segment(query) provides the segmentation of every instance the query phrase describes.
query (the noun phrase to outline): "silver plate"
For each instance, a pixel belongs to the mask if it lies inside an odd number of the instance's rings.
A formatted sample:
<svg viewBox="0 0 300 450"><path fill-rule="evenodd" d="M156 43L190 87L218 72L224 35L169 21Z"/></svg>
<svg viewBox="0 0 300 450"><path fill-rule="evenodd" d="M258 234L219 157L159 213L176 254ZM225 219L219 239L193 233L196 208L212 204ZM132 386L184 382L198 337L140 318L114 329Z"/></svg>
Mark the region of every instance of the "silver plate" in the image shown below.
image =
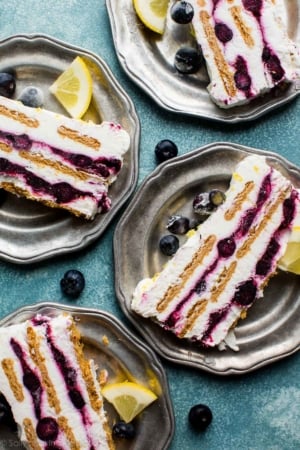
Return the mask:
<svg viewBox="0 0 300 450"><path fill-rule="evenodd" d="M110 382L130 380L139 382L157 393L158 399L141 413L135 421L137 435L134 440L126 442L126 446L120 442L116 442L116 450L126 449L131 450L162 450L167 448L172 439L174 431L174 416L166 376L160 363L154 353L124 327L115 317L104 311L82 308L73 308L53 303L41 303L24 307L11 314L0 321L2 327L22 322L39 313L55 316L62 312L67 311L75 318L77 325L81 332L86 356L94 359L99 368L107 369ZM19 446L15 436L1 428L0 443L1 450L5 450ZM105 403L105 408L107 412L110 425L119 420L111 405ZM102 341L104 335L110 343L106 346Z"/></svg>
<svg viewBox="0 0 300 450"><path fill-rule="evenodd" d="M151 277L160 270L167 260L159 251L158 244L160 237L166 233L166 224L169 217L176 213L192 217L192 200L197 193L215 188L226 189L235 165L250 152L266 155L270 164L277 168L294 183L295 187L300 187L300 170L276 154L229 143L217 143L206 146L158 166L156 170L146 178L127 208L117 226L114 236L115 282L116 292L120 305L124 312L150 345L163 357L173 362L191 366L221 375L238 374L251 371L295 352L300 348L299 322L300 318L300 277L279 271L277 276L273 277L265 291L264 298L256 302L249 311L246 319L239 322L235 332L240 351L236 352L229 349L221 352L216 349L203 350L194 343L176 338L171 332L167 332L150 320L141 318L131 310L130 305L133 292L138 282L145 277Z"/></svg>
<svg viewBox="0 0 300 450"><path fill-rule="evenodd" d="M166 31L162 37L145 28L135 13L132 0L106 0L112 31L114 43L118 58L123 68L130 78L138 85L161 107L173 112L196 116L217 121L234 123L252 120L294 99L300 93L300 85L293 84L285 90L275 89L273 93L264 96L245 105L228 109L221 109L212 102L206 89L208 82L208 77L205 67L195 75L184 76L177 73L173 66L174 56L179 47L191 43L192 38L186 27L177 27L171 20L167 21ZM288 30L289 34L294 41L300 42L299 11L297 0L285 0Z"/></svg>
<svg viewBox="0 0 300 450"><path fill-rule="evenodd" d="M108 213L97 215L93 221L75 218L71 214L45 207L35 202L22 199L12 195L8 195L0 210L0 258L11 262L23 264L31 263L57 255L74 251L85 247L99 237L134 190L137 181L138 167L138 153L140 133L139 121L131 101L116 80L104 61L94 54L43 35L17 35L1 41L0 46L1 52L0 71L14 70L17 78L16 98L24 87L31 84L39 87L43 90L45 97L44 108L66 114L48 89L57 76L68 66L77 55L81 55L89 66L93 79L93 96L91 106L85 118L92 117L97 123L105 120L118 122L129 132L131 139L131 146L125 157L124 165L117 180L110 188L110 195L112 199L112 208Z"/></svg>

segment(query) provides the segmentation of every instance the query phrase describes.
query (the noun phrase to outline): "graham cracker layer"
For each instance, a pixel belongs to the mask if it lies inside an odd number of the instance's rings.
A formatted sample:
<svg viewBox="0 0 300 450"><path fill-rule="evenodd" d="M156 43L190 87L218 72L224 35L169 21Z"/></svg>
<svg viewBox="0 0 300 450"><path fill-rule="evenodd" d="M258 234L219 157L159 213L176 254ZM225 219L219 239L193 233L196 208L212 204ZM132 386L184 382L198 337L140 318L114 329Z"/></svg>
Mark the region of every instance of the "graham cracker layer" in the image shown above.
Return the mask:
<svg viewBox="0 0 300 450"><path fill-rule="evenodd" d="M0 115L3 115L8 117L29 127L34 128L38 128L40 124L38 120L30 117L23 113L9 108L4 106L5 105L0 105Z"/></svg>
<svg viewBox="0 0 300 450"><path fill-rule="evenodd" d="M202 263L204 259L211 251L213 247L216 240L216 235L210 235L196 252L193 258L190 262L184 269L180 277L180 283L169 287L167 291L163 297L159 302L156 308L159 313L163 312L169 304L178 294L183 288L185 284L197 267Z"/></svg>
<svg viewBox="0 0 300 450"><path fill-rule="evenodd" d="M80 134L77 130L74 130L62 125L57 130L58 134L62 136L89 147L93 148L94 150L98 150L101 146L101 145L100 141L95 138L85 135Z"/></svg>
<svg viewBox="0 0 300 450"><path fill-rule="evenodd" d="M18 378L15 372L14 368L14 364L15 364L14 360L9 358L6 358L1 361L2 368L6 376L9 383L11 389L17 401L21 402L25 399L24 398L23 386L19 383Z"/></svg>
<svg viewBox="0 0 300 450"><path fill-rule="evenodd" d="M252 47L254 47L255 43L253 38L251 34L251 28L247 26L244 22L242 18L242 10L240 6L234 6L230 8L230 11L236 26L240 33L243 39L247 46Z"/></svg>
<svg viewBox="0 0 300 450"><path fill-rule="evenodd" d="M27 441L31 447L32 450L42 450L42 448L39 444L37 438L36 432L32 422L29 418L25 418L23 421L23 426Z"/></svg>
<svg viewBox="0 0 300 450"><path fill-rule="evenodd" d="M55 388L49 376L45 362L45 358L40 351L39 338L33 327L27 327L27 338L29 349L30 354L32 359L35 363L39 369L42 375L43 383L44 387L46 391L49 404L55 411L58 415L61 411L61 407L59 399Z"/></svg>
<svg viewBox="0 0 300 450"><path fill-rule="evenodd" d="M225 89L227 93L230 97L234 97L237 91L232 72L229 67L219 46L218 40L217 40L214 29L210 23L210 16L207 12L202 10L199 14L201 22L202 22L206 37L210 47L214 55L214 59Z"/></svg>

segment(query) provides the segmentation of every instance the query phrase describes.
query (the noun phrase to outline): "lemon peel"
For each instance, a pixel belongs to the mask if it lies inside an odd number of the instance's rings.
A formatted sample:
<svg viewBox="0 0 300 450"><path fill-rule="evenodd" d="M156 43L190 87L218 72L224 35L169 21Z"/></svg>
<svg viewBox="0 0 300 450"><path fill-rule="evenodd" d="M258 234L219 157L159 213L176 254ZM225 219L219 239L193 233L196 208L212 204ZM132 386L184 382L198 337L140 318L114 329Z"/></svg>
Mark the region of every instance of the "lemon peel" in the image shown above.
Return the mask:
<svg viewBox="0 0 300 450"><path fill-rule="evenodd" d="M170 0L133 0L133 5L137 15L144 25L149 29L157 33L162 35L164 31L169 1Z"/></svg>

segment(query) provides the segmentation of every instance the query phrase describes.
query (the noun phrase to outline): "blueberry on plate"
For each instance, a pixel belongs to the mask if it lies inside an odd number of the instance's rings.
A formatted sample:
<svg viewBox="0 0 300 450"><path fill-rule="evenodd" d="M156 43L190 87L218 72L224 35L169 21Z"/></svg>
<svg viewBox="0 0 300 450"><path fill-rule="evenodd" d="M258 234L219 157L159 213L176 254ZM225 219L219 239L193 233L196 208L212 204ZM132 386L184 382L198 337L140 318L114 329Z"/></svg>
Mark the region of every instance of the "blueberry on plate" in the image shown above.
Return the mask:
<svg viewBox="0 0 300 450"><path fill-rule="evenodd" d="M223 191L222 191L218 189L214 189L209 192L209 199L212 205L216 207L220 206L225 201L226 197Z"/></svg>
<svg viewBox="0 0 300 450"><path fill-rule="evenodd" d="M179 247L179 240L176 236L172 235L165 235L160 239L159 244L160 249L163 254L169 256L175 254Z"/></svg>
<svg viewBox="0 0 300 450"><path fill-rule="evenodd" d="M207 192L203 192L196 195L193 200L193 209L195 213L203 217L208 217L212 212L214 208L214 207L211 202L209 193Z"/></svg>
<svg viewBox="0 0 300 450"><path fill-rule="evenodd" d="M192 407L189 412L188 418L191 425L196 431L203 431L208 427L211 422L213 417L212 413L210 409L207 405L201 404L197 404Z"/></svg>
<svg viewBox="0 0 300 450"><path fill-rule="evenodd" d="M16 85L16 81L14 75L11 74L6 72L1 72L0 75L0 95L5 96L3 97L11 98L13 95L15 91Z"/></svg>
<svg viewBox="0 0 300 450"><path fill-rule="evenodd" d="M181 24L187 24L191 22L193 18L194 14L194 10L192 5L189 2L185 1L178 1L172 5L170 13L171 17L176 23Z"/></svg>
<svg viewBox="0 0 300 450"><path fill-rule="evenodd" d="M199 70L202 65L203 61L203 57L202 52L198 49L191 47L182 47L175 53L174 65L178 72L185 74L191 74L195 73Z"/></svg>
<svg viewBox="0 0 300 450"><path fill-rule="evenodd" d="M125 423L127 422L121 420L113 425L112 432L113 436L117 438L128 439L132 439L136 436L136 431L134 427L131 423Z"/></svg>
<svg viewBox="0 0 300 450"><path fill-rule="evenodd" d="M179 235L185 234L189 231L190 227L190 222L189 218L179 215L172 215L168 220L166 228L172 233L177 234L181 234Z"/></svg>
<svg viewBox="0 0 300 450"><path fill-rule="evenodd" d="M33 86L28 86L23 89L18 98L18 100L22 102L25 106L33 107L35 108L42 107L44 103L44 96L43 92L40 88Z"/></svg>
<svg viewBox="0 0 300 450"><path fill-rule="evenodd" d="M155 152L156 158L158 163L161 163L167 160L177 156L178 152L178 148L174 142L170 140L166 139L159 142L158 142L155 148Z"/></svg>
<svg viewBox="0 0 300 450"><path fill-rule="evenodd" d="M83 290L85 285L85 279L82 273L79 271L75 269L71 269L66 272L60 282L61 288L64 294L66 294L66 295L74 298L78 297Z"/></svg>

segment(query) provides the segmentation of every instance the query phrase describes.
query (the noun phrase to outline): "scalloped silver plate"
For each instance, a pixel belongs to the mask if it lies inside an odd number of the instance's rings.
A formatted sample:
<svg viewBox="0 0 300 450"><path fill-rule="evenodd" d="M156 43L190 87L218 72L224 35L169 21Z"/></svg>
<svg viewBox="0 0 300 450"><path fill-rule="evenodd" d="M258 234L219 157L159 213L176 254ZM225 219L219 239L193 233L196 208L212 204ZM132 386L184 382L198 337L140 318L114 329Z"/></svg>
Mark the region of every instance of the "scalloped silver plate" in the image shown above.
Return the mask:
<svg viewBox="0 0 300 450"><path fill-rule="evenodd" d="M170 398L168 384L164 370L154 353L132 334L113 316L107 312L85 308L73 308L60 304L44 302L24 307L14 312L0 321L0 326L4 327L13 324L19 323L32 317L38 313L54 316L67 311L74 317L81 332L85 353L88 357L93 358L97 366L102 369L106 369L110 380L122 381L126 379L139 382L153 390L157 393L158 399L141 413L135 421L137 435L134 440L126 442L126 450L163 450L167 448L172 439L174 431L174 419L172 406ZM0 446L2 450L20 446L15 436L2 428L0 436ZM112 407L105 403L109 421L111 426L118 418ZM124 449L124 444L120 440L116 445L116 450ZM110 342L106 346L102 341L104 335Z"/></svg>
<svg viewBox="0 0 300 450"><path fill-rule="evenodd" d="M52 83L77 55L82 56L88 65L93 78L93 96L91 106L85 118L90 118L99 123L105 120L120 123L131 136L131 146L124 159L124 165L117 180L110 188L110 195L112 199L112 208L108 213L97 215L93 221L88 221L74 217L70 214L59 210L51 209L37 203L8 194L0 209L0 258L15 263L26 264L46 259L50 257L75 251L84 248L100 236L133 191L137 182L140 129L139 121L133 104L127 95L118 83L104 61L94 54L44 35L16 35L0 41L1 58L0 63L0 71L13 70L16 75L17 83L15 99L25 86L32 84L39 87L43 90L45 98L44 107L50 110L66 114L48 89Z"/></svg>
<svg viewBox="0 0 300 450"><path fill-rule="evenodd" d="M118 58L124 70L131 79L141 88L161 107L170 111L204 118L216 121L233 123L253 120L294 99L300 92L299 82L291 85L284 91L277 89L272 93L255 100L246 105L227 109L221 109L212 102L206 89L208 82L208 77L205 67L195 75L183 76L176 72L173 63L175 54L179 47L191 43L191 34L187 32L187 27L178 27L171 20L167 20L166 31L162 37L157 34L146 29L135 13L132 0L106 0L112 31L113 38ZM299 11L299 3L295 0L285 0L288 32L293 40L300 43Z"/></svg>
<svg viewBox="0 0 300 450"><path fill-rule="evenodd" d="M171 332L167 332L149 319L144 319L133 312L130 307L133 292L138 282L145 277L151 277L160 270L167 259L159 251L158 244L160 237L166 233L166 224L169 217L177 213L192 217L192 200L197 193L215 188L226 189L230 180L232 172L237 163L249 153L256 153L267 156L268 161L290 179L296 187L300 188L300 170L277 154L228 143L220 142L203 147L159 165L144 181L128 206L118 224L114 235L115 287L120 306L126 315L152 348L165 358L175 363L191 366L220 375L239 374L251 371L296 352L300 347L299 325L300 321L300 278L295 275L282 272L272 278L265 291L264 298L256 302L249 311L246 319L239 322L235 333L240 350L236 352L229 349L222 351L215 349L204 350L195 344L175 337Z"/></svg>

